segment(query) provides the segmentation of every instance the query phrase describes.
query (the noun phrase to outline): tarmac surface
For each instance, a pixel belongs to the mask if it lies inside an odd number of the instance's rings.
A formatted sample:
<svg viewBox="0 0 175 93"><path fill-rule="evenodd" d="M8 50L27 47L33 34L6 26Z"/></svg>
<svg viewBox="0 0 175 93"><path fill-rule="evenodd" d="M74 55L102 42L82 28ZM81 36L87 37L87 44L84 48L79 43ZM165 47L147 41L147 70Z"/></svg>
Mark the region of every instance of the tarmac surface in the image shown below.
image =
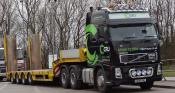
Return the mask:
<svg viewBox="0 0 175 93"><path fill-rule="evenodd" d="M27 85L16 84L12 84L9 82L0 82L0 93L99 93L98 91L92 88L91 88L80 90L64 89L60 87L55 85L43 84ZM113 88L111 91L111 93L175 93L175 88L168 88L158 87L154 87L150 90L145 91L141 90L138 86L121 86L119 87ZM165 81L167 82L163 82L165 83L169 82L170 81ZM164 81L160 81L162 82ZM173 83L175 83L174 81Z"/></svg>
<svg viewBox="0 0 175 93"><path fill-rule="evenodd" d="M159 81L154 83L154 87L165 88L170 88L175 90L175 77L165 77L165 79L164 77L162 81ZM174 93L175 93L175 92L174 91Z"/></svg>

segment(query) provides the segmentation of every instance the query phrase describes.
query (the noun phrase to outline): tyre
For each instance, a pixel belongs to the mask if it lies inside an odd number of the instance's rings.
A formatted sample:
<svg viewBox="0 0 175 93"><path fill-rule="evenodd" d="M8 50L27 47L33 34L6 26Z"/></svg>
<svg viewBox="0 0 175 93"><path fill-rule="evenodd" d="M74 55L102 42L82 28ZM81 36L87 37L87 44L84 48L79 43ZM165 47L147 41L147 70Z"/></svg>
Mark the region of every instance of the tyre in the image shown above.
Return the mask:
<svg viewBox="0 0 175 93"><path fill-rule="evenodd" d="M3 81L3 77L0 77L0 82Z"/></svg>
<svg viewBox="0 0 175 93"><path fill-rule="evenodd" d="M22 84L25 84L23 85L27 84L27 79L26 81L25 76L26 75L22 74L21 79Z"/></svg>
<svg viewBox="0 0 175 93"><path fill-rule="evenodd" d="M141 83L140 85L140 88L143 90L150 90L153 86L153 82L149 82L145 83Z"/></svg>
<svg viewBox="0 0 175 93"><path fill-rule="evenodd" d="M67 69L63 68L61 71L61 84L63 88L69 88L70 84L70 82L69 73Z"/></svg>
<svg viewBox="0 0 175 93"><path fill-rule="evenodd" d="M11 76L10 74L10 81L13 85L15 82L15 81L12 74Z"/></svg>
<svg viewBox="0 0 175 93"><path fill-rule="evenodd" d="M20 84L20 81L18 73L17 75L16 73L15 78L16 84Z"/></svg>
<svg viewBox="0 0 175 93"><path fill-rule="evenodd" d="M112 88L112 86L110 85L108 85L105 83L107 78L106 77L105 72L101 69L100 68L97 72L96 82L97 88L101 93L109 93Z"/></svg>
<svg viewBox="0 0 175 93"><path fill-rule="evenodd" d="M82 83L80 79L82 78L80 78L81 74L81 70L79 69L82 69L78 66L72 66L71 70L70 71L70 84L72 89L81 89L81 87Z"/></svg>
<svg viewBox="0 0 175 93"><path fill-rule="evenodd" d="M33 80L32 75L30 73L27 77L27 81L29 85L32 85L34 83Z"/></svg>

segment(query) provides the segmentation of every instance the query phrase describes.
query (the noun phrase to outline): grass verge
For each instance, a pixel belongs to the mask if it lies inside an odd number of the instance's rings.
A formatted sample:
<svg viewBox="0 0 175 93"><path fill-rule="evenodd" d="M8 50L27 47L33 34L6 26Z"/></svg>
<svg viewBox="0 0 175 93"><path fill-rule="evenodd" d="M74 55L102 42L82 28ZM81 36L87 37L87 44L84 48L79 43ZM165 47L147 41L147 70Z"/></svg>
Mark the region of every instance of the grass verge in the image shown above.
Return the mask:
<svg viewBox="0 0 175 93"><path fill-rule="evenodd" d="M175 70L164 70L163 72L163 76L166 77L175 77Z"/></svg>

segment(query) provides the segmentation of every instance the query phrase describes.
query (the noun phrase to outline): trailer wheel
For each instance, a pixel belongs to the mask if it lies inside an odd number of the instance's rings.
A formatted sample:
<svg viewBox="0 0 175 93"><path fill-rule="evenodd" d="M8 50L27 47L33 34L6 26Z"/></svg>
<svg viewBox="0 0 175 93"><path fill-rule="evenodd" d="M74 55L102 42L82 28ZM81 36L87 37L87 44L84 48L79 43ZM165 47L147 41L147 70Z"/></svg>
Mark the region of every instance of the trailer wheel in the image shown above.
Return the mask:
<svg viewBox="0 0 175 93"><path fill-rule="evenodd" d="M101 69L100 68L97 72L97 78L96 76L97 81L96 79L97 84L96 82L98 90L102 93L107 93L111 90L112 86L106 84L106 77L105 72Z"/></svg>
<svg viewBox="0 0 175 93"><path fill-rule="evenodd" d="M68 69L63 68L61 71L61 84L63 88L69 88L70 84L69 73L67 70Z"/></svg>
<svg viewBox="0 0 175 93"><path fill-rule="evenodd" d="M142 83L140 84L140 88L143 90L150 90L153 86L153 82L150 82L146 83Z"/></svg>
<svg viewBox="0 0 175 93"><path fill-rule="evenodd" d="M15 82L15 81L12 74L11 76L10 74L10 81L13 85Z"/></svg>
<svg viewBox="0 0 175 93"><path fill-rule="evenodd" d="M20 82L19 75L17 73L15 76L16 83L19 84L20 84Z"/></svg>
<svg viewBox="0 0 175 93"><path fill-rule="evenodd" d="M27 84L27 80L25 79L25 75L23 73L21 77L22 84L25 84L23 85Z"/></svg>
<svg viewBox="0 0 175 93"><path fill-rule="evenodd" d="M27 77L28 84L30 85L34 84L33 83L32 75L30 73Z"/></svg>
<svg viewBox="0 0 175 93"><path fill-rule="evenodd" d="M82 82L79 80L79 74L81 77L81 72L77 69L81 69L77 66L73 66L70 71L70 84L72 89L81 89Z"/></svg>

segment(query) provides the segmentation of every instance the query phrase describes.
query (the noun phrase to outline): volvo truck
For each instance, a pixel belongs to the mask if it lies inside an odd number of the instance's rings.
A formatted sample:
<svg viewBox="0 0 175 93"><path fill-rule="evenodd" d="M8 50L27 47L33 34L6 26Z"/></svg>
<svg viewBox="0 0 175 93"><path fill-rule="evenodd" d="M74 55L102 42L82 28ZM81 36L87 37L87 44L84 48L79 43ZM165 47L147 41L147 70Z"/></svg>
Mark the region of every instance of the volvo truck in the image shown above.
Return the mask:
<svg viewBox="0 0 175 93"><path fill-rule="evenodd" d="M48 69L41 68L39 69L31 69L29 66L29 69L21 71L7 71L7 78L13 83L31 84L36 81L53 81L58 83L65 88L80 89L84 86L90 85L95 87L102 93L109 92L113 86L126 85L137 85L141 87L141 89L151 89L155 81L159 81L162 80L162 66L160 60L160 55L159 32L155 20L150 16L148 11L143 9L129 10L119 10L104 8L100 8L96 10L90 7L90 12L87 13L86 20L86 26L85 28L86 38L85 42L87 47L83 48L66 50L60 50L58 56L57 60L54 60L52 64L52 68ZM29 57L29 65L36 64L32 62L32 50L36 47L31 47L31 44L35 44L37 43L29 43L28 53ZM5 42L6 50L9 50L7 46L9 45L6 39L9 39L5 36ZM6 52L6 59L10 58Z"/></svg>

